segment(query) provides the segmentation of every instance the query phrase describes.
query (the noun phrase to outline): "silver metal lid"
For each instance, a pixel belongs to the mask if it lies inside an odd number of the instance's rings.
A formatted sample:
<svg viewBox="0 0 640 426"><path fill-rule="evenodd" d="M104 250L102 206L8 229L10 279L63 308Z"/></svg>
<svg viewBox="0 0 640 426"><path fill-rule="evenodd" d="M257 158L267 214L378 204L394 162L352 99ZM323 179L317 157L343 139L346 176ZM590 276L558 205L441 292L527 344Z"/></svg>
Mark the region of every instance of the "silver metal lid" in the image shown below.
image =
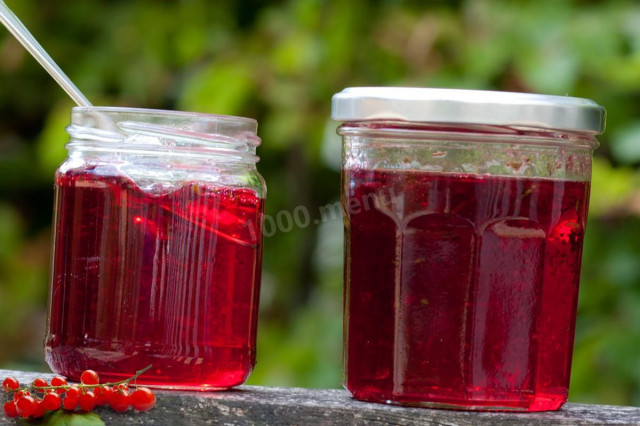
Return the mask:
<svg viewBox="0 0 640 426"><path fill-rule="evenodd" d="M587 132L600 135L604 130L606 110L591 100L571 97L509 92L468 90L396 87L357 87L347 88L332 97L332 119L339 121L393 120L426 123L448 123L517 126Z"/></svg>

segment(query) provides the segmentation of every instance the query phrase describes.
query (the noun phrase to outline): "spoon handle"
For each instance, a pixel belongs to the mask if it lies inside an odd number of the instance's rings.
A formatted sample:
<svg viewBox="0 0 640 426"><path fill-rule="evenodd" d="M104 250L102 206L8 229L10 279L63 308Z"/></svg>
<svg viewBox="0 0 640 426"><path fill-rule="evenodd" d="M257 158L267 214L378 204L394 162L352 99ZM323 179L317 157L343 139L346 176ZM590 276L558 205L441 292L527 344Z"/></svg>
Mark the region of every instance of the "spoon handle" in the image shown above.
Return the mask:
<svg viewBox="0 0 640 426"><path fill-rule="evenodd" d="M77 104L81 106L91 107L93 105L89 101L59 67L36 40L21 22L6 5L3 0L0 0L0 21L15 37L26 49L45 69Z"/></svg>

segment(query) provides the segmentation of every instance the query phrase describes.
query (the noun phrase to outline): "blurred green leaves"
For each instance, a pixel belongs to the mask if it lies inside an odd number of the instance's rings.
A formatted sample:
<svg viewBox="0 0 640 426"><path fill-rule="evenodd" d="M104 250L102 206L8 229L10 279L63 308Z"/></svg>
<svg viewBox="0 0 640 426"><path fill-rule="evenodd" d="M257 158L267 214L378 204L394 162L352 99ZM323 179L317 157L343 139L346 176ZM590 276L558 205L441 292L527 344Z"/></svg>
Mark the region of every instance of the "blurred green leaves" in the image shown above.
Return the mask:
<svg viewBox="0 0 640 426"><path fill-rule="evenodd" d="M240 61L218 64L211 64L196 72L186 80L178 105L179 109L190 111L196 111L232 115L240 115L255 90L255 85L253 81L252 64L247 62Z"/></svg>
<svg viewBox="0 0 640 426"><path fill-rule="evenodd" d="M65 130L70 121L70 113L71 109L74 105L69 101L63 101L52 108L37 141L36 148L36 152L39 168L48 177L52 177L60 164L65 160L67 152L64 141L68 140L68 136Z"/></svg>
<svg viewBox="0 0 640 426"><path fill-rule="evenodd" d="M0 202L0 343L0 359L6 366L8 362L31 364L40 363L43 355L41 343L44 336L45 318L43 308L46 301L46 288L49 244L48 233L42 233L33 238L26 239L25 225L17 210L4 202Z"/></svg>
<svg viewBox="0 0 640 426"><path fill-rule="evenodd" d="M636 164L640 162L640 120L633 122L621 129L615 132L612 137L611 149L613 158L618 162L624 164Z"/></svg>
<svg viewBox="0 0 640 426"><path fill-rule="evenodd" d="M593 166L590 218L585 245L571 395L572 400L640 405L640 174L640 4L634 0L601 2L561 0L520 1L500 0L473 0L444 2L337 0L329 2L316 0L254 1L209 0L110 2L103 0L68 0L64 6L32 0L6 0L94 103L242 115L257 118L262 142L259 167L269 188L266 206L268 215L303 205L311 211L339 199L339 182L335 123L328 122L331 96L345 87L360 85L415 85L527 91L592 98L608 108L608 124ZM70 104L63 93L5 32L0 31L0 165L3 174L0 180L0 365L23 359L42 367L41 344L47 286L49 218L37 213L51 211L52 173L64 156ZM265 240L258 364L250 380L255 384L338 387L341 375L341 259L342 231L340 222L277 234ZM22 337L13 331L15 323L31 331Z"/></svg>
<svg viewBox="0 0 640 426"><path fill-rule="evenodd" d="M629 205L632 201L632 197L640 190L640 173L628 167L622 167L614 168L608 160L600 157L595 157L593 163L590 205L589 214L596 217L605 216L612 213L619 213L628 210Z"/></svg>
<svg viewBox="0 0 640 426"><path fill-rule="evenodd" d="M640 341L638 337L640 332L640 304L640 237L640 217L610 216L606 219L590 220L584 249L583 272L580 294L571 389L571 399L592 402L608 401L612 403L640 405L638 386L640 379Z"/></svg>
<svg viewBox="0 0 640 426"><path fill-rule="evenodd" d="M0 226L2 226L2 232L0 232L0 263L4 268L8 267L9 260L14 251L15 247L19 246L23 237L22 225L15 210L8 205L4 204L0 204Z"/></svg>

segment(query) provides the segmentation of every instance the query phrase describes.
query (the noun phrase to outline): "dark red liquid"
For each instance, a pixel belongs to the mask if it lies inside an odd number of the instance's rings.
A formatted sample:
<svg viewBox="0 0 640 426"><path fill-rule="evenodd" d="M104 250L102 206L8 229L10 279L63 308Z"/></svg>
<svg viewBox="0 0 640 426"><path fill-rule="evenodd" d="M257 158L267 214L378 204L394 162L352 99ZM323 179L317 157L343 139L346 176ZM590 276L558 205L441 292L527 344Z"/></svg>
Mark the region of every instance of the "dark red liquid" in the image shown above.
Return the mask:
<svg viewBox="0 0 640 426"><path fill-rule="evenodd" d="M261 261L261 236L259 232L264 201L249 189L226 188L200 182L188 182L177 189L154 194L143 191L130 179L111 169L97 167L58 173L56 177L56 218L48 334L46 338L46 360L54 371L77 380L84 369L94 369L104 381L126 378L150 363L154 366L137 381L154 386L201 389L230 387L244 382L255 364L256 327Z"/></svg>
<svg viewBox="0 0 640 426"><path fill-rule="evenodd" d="M525 178L457 175L409 171L346 171L344 177L347 195L345 291L346 386L357 399L415 405L430 405L438 407L540 411L557 409L567 400L582 249L589 189L589 183Z"/></svg>

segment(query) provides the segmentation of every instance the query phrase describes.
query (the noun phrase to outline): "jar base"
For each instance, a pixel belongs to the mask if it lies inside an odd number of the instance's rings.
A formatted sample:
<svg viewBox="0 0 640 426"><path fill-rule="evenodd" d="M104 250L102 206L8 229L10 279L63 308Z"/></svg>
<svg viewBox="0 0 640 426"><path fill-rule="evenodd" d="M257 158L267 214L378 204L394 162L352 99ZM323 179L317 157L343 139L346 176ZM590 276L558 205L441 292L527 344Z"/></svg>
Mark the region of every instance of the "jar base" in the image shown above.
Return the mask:
<svg viewBox="0 0 640 426"><path fill-rule="evenodd" d="M366 402L380 403L390 405L450 410L475 411L518 412L531 412L554 411L560 409L567 400L566 396L558 395L542 395L530 396L524 400L520 399L499 400L450 398L432 394L418 395L398 395L365 391L350 391L354 399Z"/></svg>
<svg viewBox="0 0 640 426"><path fill-rule="evenodd" d="M85 369L92 369L98 373L101 383L112 383L128 379L138 371L152 364L151 368L136 379L137 384L157 389L193 391L221 391L243 384L253 369L252 351L247 348L208 348L209 356L205 358L182 356L169 356L153 354L125 354L121 352L103 351L86 348L65 347L51 348L47 347L45 354L46 360L53 372L78 382L81 374Z"/></svg>

